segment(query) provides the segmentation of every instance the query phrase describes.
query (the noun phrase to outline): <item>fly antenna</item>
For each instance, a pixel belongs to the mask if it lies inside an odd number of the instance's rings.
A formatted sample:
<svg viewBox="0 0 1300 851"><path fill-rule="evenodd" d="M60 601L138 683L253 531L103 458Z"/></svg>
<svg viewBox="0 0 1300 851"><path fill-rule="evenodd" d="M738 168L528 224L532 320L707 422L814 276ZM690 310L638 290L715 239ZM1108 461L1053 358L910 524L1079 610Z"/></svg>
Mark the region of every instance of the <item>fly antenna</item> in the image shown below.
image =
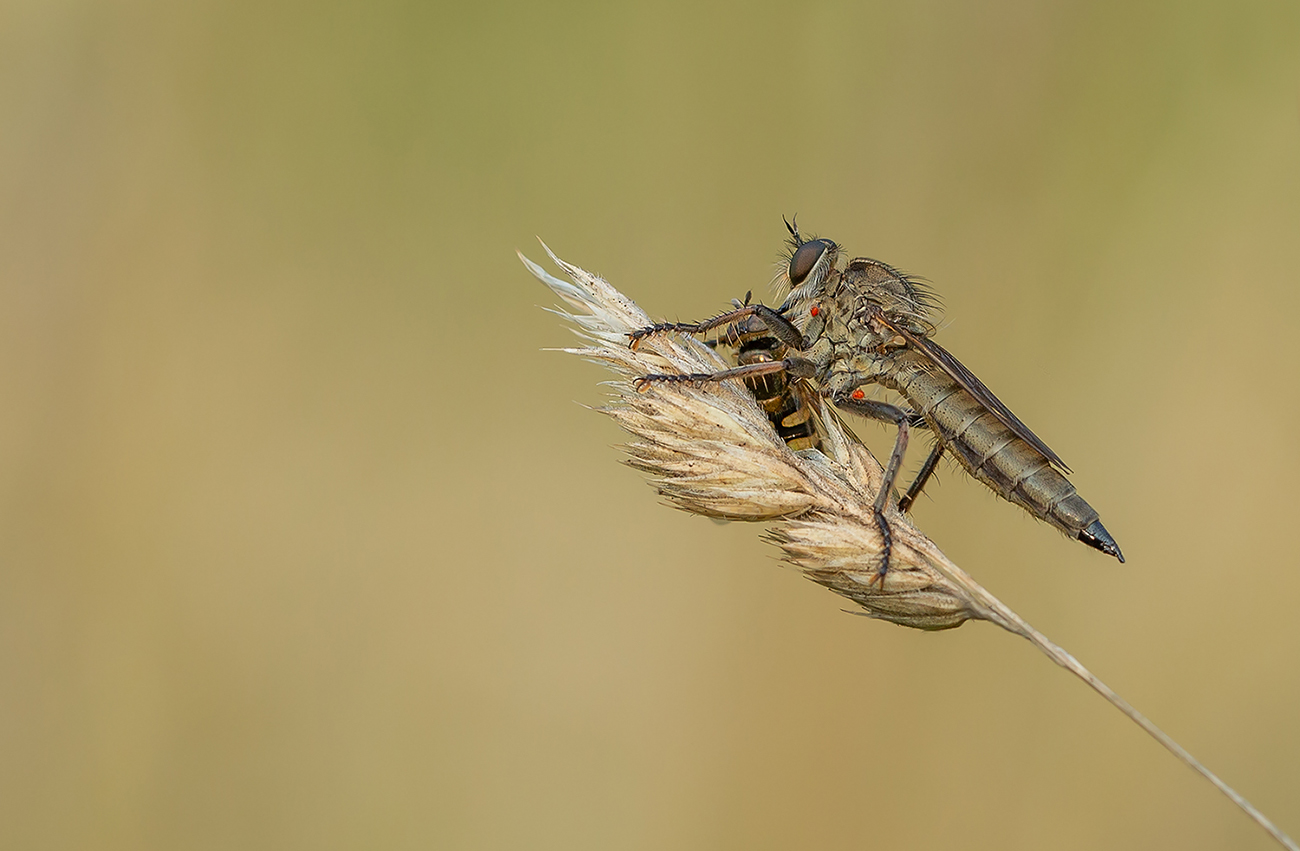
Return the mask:
<svg viewBox="0 0 1300 851"><path fill-rule="evenodd" d="M801 246L802 242L797 225L797 213L792 218L792 220L786 221L783 215L783 221L785 222L787 229L790 232L796 244Z"/></svg>

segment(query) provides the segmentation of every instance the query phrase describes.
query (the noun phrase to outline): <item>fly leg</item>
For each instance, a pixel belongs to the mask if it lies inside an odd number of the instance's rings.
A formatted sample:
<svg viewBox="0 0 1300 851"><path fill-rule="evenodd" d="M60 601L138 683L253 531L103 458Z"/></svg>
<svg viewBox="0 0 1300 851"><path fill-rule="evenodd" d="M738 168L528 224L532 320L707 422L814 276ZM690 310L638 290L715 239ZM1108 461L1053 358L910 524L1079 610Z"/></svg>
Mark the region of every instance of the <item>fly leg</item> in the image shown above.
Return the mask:
<svg viewBox="0 0 1300 851"><path fill-rule="evenodd" d="M899 501L900 511L909 512L912 506L933 473L945 450L944 443L936 442L929 455L904 495Z"/></svg>
<svg viewBox="0 0 1300 851"><path fill-rule="evenodd" d="M815 366L812 362L802 358L787 358L779 361L767 361L745 365L710 373L650 374L636 379L634 383L638 391L644 392L651 383L685 383L695 385L722 381L731 378L747 379L780 373L784 373L797 377L810 377L815 374Z"/></svg>
<svg viewBox="0 0 1300 851"><path fill-rule="evenodd" d="M874 517L882 536L881 563L872 582L878 578L883 589L885 575L888 571L892 547L892 534L884 514L908 444L912 425L924 424L917 413L897 406L872 400L855 399L849 391L841 391L832 397L832 401L838 407L849 412L897 426L896 440L878 492L872 506Z"/></svg>
<svg viewBox="0 0 1300 851"><path fill-rule="evenodd" d="M704 334L713 329L732 326L744 319L752 316L761 320L777 339L792 349L801 351L807 348L803 335L793 323L778 311L764 305L743 305L745 306L696 323L659 323L628 333L630 347L635 350L646 337L661 333L672 332L695 334Z"/></svg>

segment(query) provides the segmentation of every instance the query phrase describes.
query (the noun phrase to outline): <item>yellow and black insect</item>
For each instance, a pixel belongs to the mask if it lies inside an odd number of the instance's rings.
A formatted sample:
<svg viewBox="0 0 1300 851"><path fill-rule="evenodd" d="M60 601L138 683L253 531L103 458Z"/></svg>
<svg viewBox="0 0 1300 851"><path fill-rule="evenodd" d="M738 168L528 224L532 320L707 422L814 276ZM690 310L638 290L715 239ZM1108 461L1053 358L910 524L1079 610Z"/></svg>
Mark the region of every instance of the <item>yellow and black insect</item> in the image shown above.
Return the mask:
<svg viewBox="0 0 1300 851"><path fill-rule="evenodd" d="M778 371L747 377L744 382L768 418L779 437L793 450L821 449L821 442L814 409L817 391L808 381ZM734 349L738 367L782 362L789 353L788 346L779 339L760 318L751 315L741 319L727 327L725 335L721 339L705 341L712 345L723 344ZM751 297L747 292L745 302L732 302L738 310L748 305Z"/></svg>
<svg viewBox="0 0 1300 851"><path fill-rule="evenodd" d="M935 436L935 446L898 505L908 511L945 452L998 495L1088 545L1123 561L1122 552L1097 515L1066 478L1069 467L952 354L932 340L934 297L922 283L879 261L858 257L841 264L841 247L829 239L803 238L794 224L786 223L790 233L788 261L779 281L789 293L780 308L747 303L702 323L662 323L631 333L632 346L648 335L666 332L704 334L723 327L740 338L767 333L763 356L714 374L646 375L640 382L710 382L738 376L753 390L758 379L780 376L789 386L809 381L839 409L896 425L898 433L874 510L884 543L880 577L888 570L890 535L883 513L907 447L911 428L928 428ZM909 403L910 409L866 398L864 388L871 384L893 389Z"/></svg>

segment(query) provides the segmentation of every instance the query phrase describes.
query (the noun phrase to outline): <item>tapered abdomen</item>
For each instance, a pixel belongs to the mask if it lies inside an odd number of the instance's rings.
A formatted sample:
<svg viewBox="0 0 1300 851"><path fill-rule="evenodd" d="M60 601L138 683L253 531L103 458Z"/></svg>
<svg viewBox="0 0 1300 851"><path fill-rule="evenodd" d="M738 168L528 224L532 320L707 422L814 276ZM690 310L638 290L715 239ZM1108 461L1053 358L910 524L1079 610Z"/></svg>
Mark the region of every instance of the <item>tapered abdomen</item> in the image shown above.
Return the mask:
<svg viewBox="0 0 1300 851"><path fill-rule="evenodd" d="M1076 491L1074 487L1041 452L1022 439L946 373L904 355L889 375L882 376L882 383L902 394L923 417L953 456L973 476L1004 498L1075 538L1123 560L1117 545L1100 523L1098 514Z"/></svg>

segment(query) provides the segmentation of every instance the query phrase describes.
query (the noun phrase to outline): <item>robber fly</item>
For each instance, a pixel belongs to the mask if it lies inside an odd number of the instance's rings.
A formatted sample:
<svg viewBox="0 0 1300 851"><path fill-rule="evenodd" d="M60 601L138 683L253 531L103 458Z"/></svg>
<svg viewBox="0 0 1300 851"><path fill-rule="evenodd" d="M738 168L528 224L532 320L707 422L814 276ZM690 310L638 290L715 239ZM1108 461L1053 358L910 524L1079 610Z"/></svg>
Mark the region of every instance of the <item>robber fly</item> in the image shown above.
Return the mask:
<svg viewBox="0 0 1300 851"><path fill-rule="evenodd" d="M777 282L789 292L780 308L750 303L700 323L662 323L629 334L634 347L647 336L665 331L703 334L718 328L765 326L785 356L751 363L712 374L650 375L639 380L642 388L656 382L710 382L735 377L751 381L763 375L812 380L836 408L897 426L898 433L873 510L883 540L880 578L888 571L891 536L883 514L900 468L912 427L932 430L936 444L898 505L908 511L945 453L1000 496L1090 546L1123 561L1122 552L1095 512L1065 477L1069 470L1062 460L949 352L932 340L935 299L924 284L877 260L857 257L841 264L841 247L830 239L803 238L796 225L786 222L790 233L788 260ZM879 385L900 393L911 409L866 398L865 386Z"/></svg>

